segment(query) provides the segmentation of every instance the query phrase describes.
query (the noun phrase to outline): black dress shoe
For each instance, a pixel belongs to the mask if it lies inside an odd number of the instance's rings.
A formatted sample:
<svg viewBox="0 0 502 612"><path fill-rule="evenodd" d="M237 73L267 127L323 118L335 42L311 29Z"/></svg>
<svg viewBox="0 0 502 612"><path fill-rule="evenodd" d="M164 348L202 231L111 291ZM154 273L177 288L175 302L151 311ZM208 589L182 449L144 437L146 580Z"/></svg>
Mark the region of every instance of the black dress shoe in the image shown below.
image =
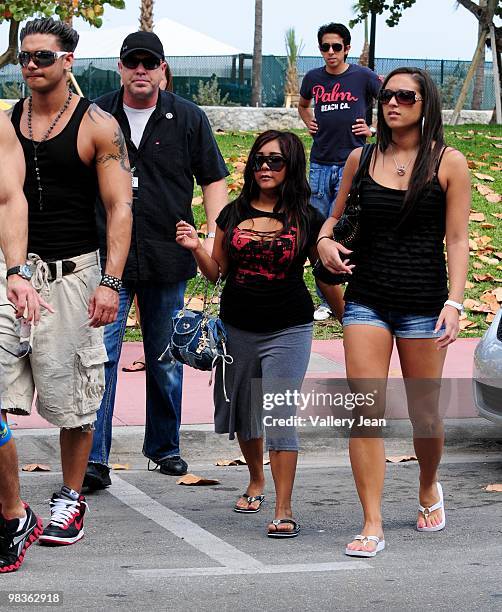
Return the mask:
<svg viewBox="0 0 502 612"><path fill-rule="evenodd" d="M83 483L83 487L87 487L90 491L101 490L111 485L110 473L110 469L108 466L98 463L93 463L89 462L87 468Z"/></svg>
<svg viewBox="0 0 502 612"><path fill-rule="evenodd" d="M181 476L187 473L188 465L180 456L176 456L165 459L159 463L160 472L165 475Z"/></svg>

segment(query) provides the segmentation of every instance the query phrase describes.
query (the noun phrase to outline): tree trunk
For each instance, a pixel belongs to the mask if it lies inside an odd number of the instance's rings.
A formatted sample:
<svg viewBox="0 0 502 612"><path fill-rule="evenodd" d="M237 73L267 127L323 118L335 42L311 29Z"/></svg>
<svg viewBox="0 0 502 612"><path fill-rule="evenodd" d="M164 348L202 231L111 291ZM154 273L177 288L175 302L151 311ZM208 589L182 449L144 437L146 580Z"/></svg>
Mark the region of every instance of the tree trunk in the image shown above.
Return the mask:
<svg viewBox="0 0 502 612"><path fill-rule="evenodd" d="M495 29L493 22L490 25L490 38L492 51L493 63L494 97L495 95L495 115L497 124L502 124L502 105L500 81L499 62L499 55L497 51L497 43Z"/></svg>
<svg viewBox="0 0 502 612"><path fill-rule="evenodd" d="M149 32L153 32L153 16L154 0L141 0L140 17L140 30Z"/></svg>
<svg viewBox="0 0 502 612"><path fill-rule="evenodd" d="M18 45L18 34L20 23L14 20L10 20L9 31L9 36L8 47L6 51L0 56L0 68L10 63L17 63Z"/></svg>
<svg viewBox="0 0 502 612"><path fill-rule="evenodd" d="M484 60L484 50L487 34L487 30L483 28L469 69L464 82L452 115L449 124L452 125L456 125L459 116L467 96L469 86L476 70L477 66L483 55L483 62Z"/></svg>
<svg viewBox="0 0 502 612"><path fill-rule="evenodd" d="M251 106L262 106L262 33L263 11L263 0L255 0L255 19L254 42L253 56L252 77L252 89Z"/></svg>
<svg viewBox="0 0 502 612"><path fill-rule="evenodd" d="M484 91L485 69L485 62L483 57L479 63L475 74L473 92L471 106L473 110L480 110L482 105ZM479 4L480 8L486 8L487 4L487 0L479 0ZM481 35L482 27L481 23L478 24L478 40Z"/></svg>

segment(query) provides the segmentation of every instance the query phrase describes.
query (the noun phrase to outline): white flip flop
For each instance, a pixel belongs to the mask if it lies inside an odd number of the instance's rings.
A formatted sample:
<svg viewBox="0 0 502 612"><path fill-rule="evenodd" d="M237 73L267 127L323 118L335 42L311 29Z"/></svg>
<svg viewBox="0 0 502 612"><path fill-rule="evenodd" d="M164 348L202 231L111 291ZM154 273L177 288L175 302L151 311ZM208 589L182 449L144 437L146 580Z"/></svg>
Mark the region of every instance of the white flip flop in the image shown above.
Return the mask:
<svg viewBox="0 0 502 612"><path fill-rule="evenodd" d="M418 532L436 532L441 530L445 528L446 522L446 517L444 505L444 499L443 492L441 484L438 482L436 482L440 498L438 502L432 506L428 508L419 505L419 513L420 511L426 520L433 511L440 509L442 510L442 519L441 523L433 527L417 527Z"/></svg>
<svg viewBox="0 0 502 612"><path fill-rule="evenodd" d="M385 547L385 540L381 539L376 536L369 535L369 536L360 535L361 534L354 536L353 540L361 541L365 547L371 541L377 544L376 548L372 551L360 550L353 550L346 547L345 552L346 555L354 557L374 557L377 553L382 551Z"/></svg>

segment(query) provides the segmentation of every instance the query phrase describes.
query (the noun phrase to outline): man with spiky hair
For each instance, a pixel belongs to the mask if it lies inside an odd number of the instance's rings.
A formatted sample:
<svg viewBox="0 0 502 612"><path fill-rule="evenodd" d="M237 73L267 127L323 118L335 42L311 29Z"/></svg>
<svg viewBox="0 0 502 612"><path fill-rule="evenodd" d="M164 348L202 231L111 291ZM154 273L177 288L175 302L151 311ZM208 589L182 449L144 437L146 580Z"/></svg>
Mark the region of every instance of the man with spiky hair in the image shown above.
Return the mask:
<svg viewBox="0 0 502 612"><path fill-rule="evenodd" d="M73 94L68 87L67 81L78 39L78 33L63 22L45 18L28 21L20 34L21 46L19 57L23 77L31 92L29 97L18 102L13 109L11 119L24 152L26 167L24 193L28 202L28 266L10 267L0 260L0 303L5 301L5 279L17 274L28 280L55 309L53 318L42 313L39 325L31 331L29 355L21 359L4 352L0 357L5 374L5 387L1 395L2 409L15 414L29 414L36 389L38 413L60 430L63 485L52 497L50 504L51 518L40 538L41 543L52 545L74 544L84 536L83 518L87 504L80 492L92 442L94 423L104 389L104 366L107 356L103 341L103 326L116 319L121 278L130 243L132 216L131 174L123 135L116 121L86 99ZM104 203L108 220L108 257L102 274L100 265L94 207L98 192ZM7 343L19 342L19 328L13 313L0 311L0 333Z"/></svg>
<svg viewBox="0 0 502 612"><path fill-rule="evenodd" d="M0 412L0 574L16 571L22 564L27 549L42 532L42 522L20 498L19 471L16 449L7 421L3 420ZM4 113L0 113L0 157L3 161L0 165L0 244L7 266L12 268L17 266L21 268L26 260L27 250L27 204L22 190L25 173L23 153L12 126ZM1 308L14 308L17 317L26 317L26 321L38 322L40 317L40 306L52 311L51 307L43 300L28 281L18 274L11 274L8 279L7 294L8 302L1 304ZM3 345L3 338L0 337L0 352L9 351L9 347ZM4 376L0 368L0 388L4 387Z"/></svg>

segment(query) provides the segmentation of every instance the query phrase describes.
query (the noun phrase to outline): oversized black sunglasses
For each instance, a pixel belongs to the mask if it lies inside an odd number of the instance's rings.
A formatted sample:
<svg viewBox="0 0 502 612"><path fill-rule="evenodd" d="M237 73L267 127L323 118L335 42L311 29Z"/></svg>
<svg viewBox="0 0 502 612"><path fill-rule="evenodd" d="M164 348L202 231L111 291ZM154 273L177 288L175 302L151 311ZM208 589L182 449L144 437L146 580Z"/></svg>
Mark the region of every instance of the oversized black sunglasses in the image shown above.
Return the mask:
<svg viewBox="0 0 502 612"><path fill-rule="evenodd" d="M253 163L253 169L256 173L261 170L264 163L271 171L278 172L282 170L286 164L286 160L282 156L276 155L264 155L258 154L254 156Z"/></svg>
<svg viewBox="0 0 502 612"><path fill-rule="evenodd" d="M329 52L330 48L335 52L339 52L343 50L344 46L340 43L327 43L327 42L319 45L320 50L325 53Z"/></svg>
<svg viewBox="0 0 502 612"><path fill-rule="evenodd" d="M52 65L60 58L68 54L68 52L62 51L40 50L34 52L22 51L18 54L18 60L22 67L26 68L32 60L37 67L45 68Z"/></svg>
<svg viewBox="0 0 502 612"><path fill-rule="evenodd" d="M121 60L123 65L128 69L136 69L141 62L145 70L153 70L158 69L161 63L161 60L153 56L143 57L143 58L131 55L125 57Z"/></svg>
<svg viewBox="0 0 502 612"><path fill-rule="evenodd" d="M378 96L379 101L383 104L388 104L394 96L396 100L399 104L406 105L412 105L416 102L424 99L415 92L416 91L401 89L397 90L385 89L381 89Z"/></svg>

